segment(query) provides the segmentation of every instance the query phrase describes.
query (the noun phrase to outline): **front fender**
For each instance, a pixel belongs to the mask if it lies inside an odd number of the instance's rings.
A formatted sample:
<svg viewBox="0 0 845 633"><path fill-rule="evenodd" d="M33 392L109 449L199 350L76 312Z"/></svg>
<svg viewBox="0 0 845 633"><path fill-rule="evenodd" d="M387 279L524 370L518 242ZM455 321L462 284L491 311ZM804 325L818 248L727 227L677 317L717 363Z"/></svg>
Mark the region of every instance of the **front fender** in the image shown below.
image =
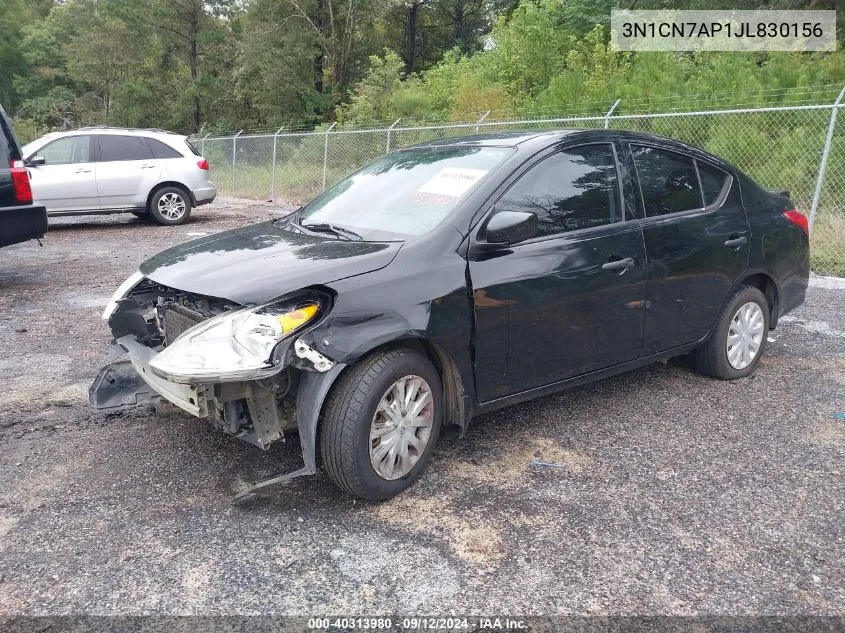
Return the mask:
<svg viewBox="0 0 845 633"><path fill-rule="evenodd" d="M332 368L325 372L302 371L296 401L296 409L298 433L300 438L303 466L299 469L256 484L239 493L233 500L237 501L252 496L255 492L270 486L286 483L295 478L306 475L312 475L317 472L316 455L316 434L320 411L327 396L337 378L347 366L342 363L335 363Z"/></svg>
<svg viewBox="0 0 845 633"><path fill-rule="evenodd" d="M326 372L309 372L305 371L301 373L296 405L298 430L302 451L304 470L303 474L316 474L316 433L320 412L327 395L341 372L345 369L346 365L342 363L336 363Z"/></svg>

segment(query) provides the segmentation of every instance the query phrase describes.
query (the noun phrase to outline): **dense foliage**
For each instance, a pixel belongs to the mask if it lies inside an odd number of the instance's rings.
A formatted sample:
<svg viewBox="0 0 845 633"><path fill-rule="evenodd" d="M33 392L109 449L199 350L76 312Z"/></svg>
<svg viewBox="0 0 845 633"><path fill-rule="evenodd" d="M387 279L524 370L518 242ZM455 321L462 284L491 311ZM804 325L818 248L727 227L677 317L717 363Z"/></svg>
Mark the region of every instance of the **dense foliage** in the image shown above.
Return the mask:
<svg viewBox="0 0 845 633"><path fill-rule="evenodd" d="M704 100L717 101L726 93L742 94L743 104L771 102L797 88L845 82L844 54L720 54L613 53L608 44L609 11L621 2L609 0L132 0L5 0L0 17L0 101L14 116L24 139L46 130L98 124L157 127L187 132L239 129L315 126L328 121L368 124L395 120L468 120L489 109L500 114L539 114L586 111L621 97L626 107L645 109L671 98L673 108ZM761 3L690 0L682 2L628 0L622 6L696 8L753 8ZM765 4L782 8L834 8L837 0L782 0Z"/></svg>

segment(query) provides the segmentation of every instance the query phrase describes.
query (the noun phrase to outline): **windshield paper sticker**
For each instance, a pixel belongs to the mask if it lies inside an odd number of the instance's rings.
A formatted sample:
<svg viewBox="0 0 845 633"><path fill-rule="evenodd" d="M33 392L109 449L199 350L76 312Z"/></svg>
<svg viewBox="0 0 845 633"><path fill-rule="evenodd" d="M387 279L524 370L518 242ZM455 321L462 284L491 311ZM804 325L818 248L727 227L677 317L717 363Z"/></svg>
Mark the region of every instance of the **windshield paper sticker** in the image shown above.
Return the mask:
<svg viewBox="0 0 845 633"><path fill-rule="evenodd" d="M417 193L431 194L456 198L461 196L479 180L487 174L488 170L469 168L450 168L442 168L437 174L417 189Z"/></svg>

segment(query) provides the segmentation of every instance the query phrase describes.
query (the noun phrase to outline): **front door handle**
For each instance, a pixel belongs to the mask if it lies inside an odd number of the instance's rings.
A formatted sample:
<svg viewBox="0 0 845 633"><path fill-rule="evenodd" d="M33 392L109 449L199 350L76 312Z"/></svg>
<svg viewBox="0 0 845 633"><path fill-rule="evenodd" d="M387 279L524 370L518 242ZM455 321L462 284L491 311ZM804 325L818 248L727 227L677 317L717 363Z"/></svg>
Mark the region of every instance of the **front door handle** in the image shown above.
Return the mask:
<svg viewBox="0 0 845 633"><path fill-rule="evenodd" d="M746 236L739 236L741 237L731 238L724 242L724 246L731 248L736 248L746 244L748 240Z"/></svg>
<svg viewBox="0 0 845 633"><path fill-rule="evenodd" d="M155 165L152 165L146 164L141 166L142 169L151 169L155 168Z"/></svg>
<svg viewBox="0 0 845 633"><path fill-rule="evenodd" d="M92 170L90 169L83 168L79 168L74 172L78 174L85 173L91 173Z"/></svg>
<svg viewBox="0 0 845 633"><path fill-rule="evenodd" d="M608 262L602 265L602 269L608 271L624 271L634 266L635 262L633 258L625 258Z"/></svg>

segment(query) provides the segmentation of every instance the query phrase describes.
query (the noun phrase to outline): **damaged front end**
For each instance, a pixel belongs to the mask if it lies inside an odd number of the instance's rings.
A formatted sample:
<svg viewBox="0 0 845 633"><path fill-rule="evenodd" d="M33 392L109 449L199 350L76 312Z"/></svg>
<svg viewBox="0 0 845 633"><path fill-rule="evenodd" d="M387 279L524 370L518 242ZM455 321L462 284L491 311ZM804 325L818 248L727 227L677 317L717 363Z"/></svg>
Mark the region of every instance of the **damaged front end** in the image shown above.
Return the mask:
<svg viewBox="0 0 845 633"><path fill-rule="evenodd" d="M197 417L206 418L221 431L263 449L294 430L300 434L304 464L301 470L261 484L257 488L316 471L315 445L317 417L330 386L343 367L313 349L306 333L330 311L334 299L328 291L312 289L301 291L262 306L241 306L226 300L196 295L162 285L137 275L126 282L104 313L113 334L116 354L129 356L103 368L88 391L91 408L107 412L124 410L131 407L154 404L163 399Z"/></svg>

